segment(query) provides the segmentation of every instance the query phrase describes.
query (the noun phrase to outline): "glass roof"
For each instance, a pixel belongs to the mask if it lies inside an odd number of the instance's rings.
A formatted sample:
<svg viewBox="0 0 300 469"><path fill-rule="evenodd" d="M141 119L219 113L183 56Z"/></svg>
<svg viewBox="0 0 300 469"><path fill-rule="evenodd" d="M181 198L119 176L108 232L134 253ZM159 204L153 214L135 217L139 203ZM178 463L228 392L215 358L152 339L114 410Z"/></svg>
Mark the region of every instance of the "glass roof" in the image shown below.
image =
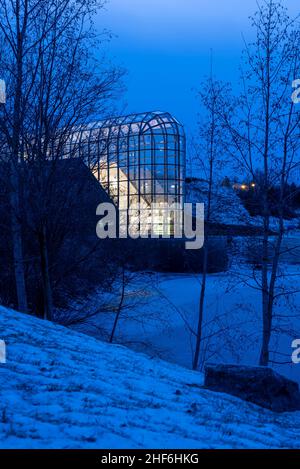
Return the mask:
<svg viewBox="0 0 300 469"><path fill-rule="evenodd" d="M78 131L85 132L101 130L101 133L108 137L109 136L123 134L138 134L150 132L156 128L161 129L167 133L171 130L179 134L184 136L184 130L182 125L170 114L166 112L154 111L144 113L132 114L120 117L105 119L107 120L93 122L87 125L83 125L78 128Z"/></svg>

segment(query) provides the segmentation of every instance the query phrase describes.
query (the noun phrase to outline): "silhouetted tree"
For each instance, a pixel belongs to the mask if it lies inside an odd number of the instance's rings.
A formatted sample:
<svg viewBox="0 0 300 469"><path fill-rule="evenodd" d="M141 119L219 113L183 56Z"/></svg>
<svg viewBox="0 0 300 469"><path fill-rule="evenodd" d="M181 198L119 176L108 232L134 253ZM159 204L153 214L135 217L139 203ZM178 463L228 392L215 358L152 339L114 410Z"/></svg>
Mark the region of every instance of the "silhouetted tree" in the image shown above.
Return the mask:
<svg viewBox="0 0 300 469"><path fill-rule="evenodd" d="M34 236L38 242L44 304L44 317L51 318L53 314L51 281L49 269L48 243L49 207L55 205L59 210L59 198L54 201L55 193L53 181L57 172L58 162L62 157L69 158L76 157L75 150L67 152L70 139L76 138L76 131L83 125L104 115L108 110L122 72L105 64L102 59L97 59L97 54L101 56L98 37L92 22L93 15L106 3L101 0L49 0L0 0L0 48L0 75L5 79L7 86L7 101L0 120L0 130L5 149L2 153L2 158L9 163L10 217L18 306L21 311L28 310L25 276L24 232ZM27 210L21 217L21 206Z"/></svg>
<svg viewBox="0 0 300 469"><path fill-rule="evenodd" d="M267 365L270 359L269 348L273 324L275 302L281 294L277 289L282 243L285 231L284 226L286 190L293 172L299 165L300 117L291 99L292 89L292 82L300 73L300 53L299 30L297 21L288 17L282 1L266 0L258 3L258 9L251 21L256 34L255 40L250 44L245 44L244 61L242 69L243 94L237 99L231 98L232 110L231 114L220 111L227 134L223 136L227 146L226 150L235 163L235 170L259 185L263 223L263 233L261 243L261 277L256 271L254 276L255 288L259 288L261 292L262 318L263 325L262 344L260 356L260 365ZM277 224L275 245L272 244L270 223L271 211L270 191L276 184L277 188ZM258 169L261 177L256 181Z"/></svg>

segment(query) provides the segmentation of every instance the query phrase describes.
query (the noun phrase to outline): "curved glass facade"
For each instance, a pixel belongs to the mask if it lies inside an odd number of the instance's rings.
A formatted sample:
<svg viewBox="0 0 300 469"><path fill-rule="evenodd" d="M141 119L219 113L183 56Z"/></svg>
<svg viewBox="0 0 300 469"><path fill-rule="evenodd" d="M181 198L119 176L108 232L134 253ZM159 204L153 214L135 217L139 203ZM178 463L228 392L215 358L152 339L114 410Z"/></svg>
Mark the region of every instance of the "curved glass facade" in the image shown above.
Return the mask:
<svg viewBox="0 0 300 469"><path fill-rule="evenodd" d="M74 156L78 156L82 158L118 207L124 223L130 223L130 217L137 216L137 212L128 211L132 207L139 207L139 224L143 225L143 215L148 216L151 209L152 221L152 232L157 235L174 235L174 213L170 212L167 219L161 210L168 205L176 204L176 210L182 210L185 194L186 143L184 130L182 125L168 113L154 112L148 113L131 115L92 124L77 131L72 138L70 153Z"/></svg>

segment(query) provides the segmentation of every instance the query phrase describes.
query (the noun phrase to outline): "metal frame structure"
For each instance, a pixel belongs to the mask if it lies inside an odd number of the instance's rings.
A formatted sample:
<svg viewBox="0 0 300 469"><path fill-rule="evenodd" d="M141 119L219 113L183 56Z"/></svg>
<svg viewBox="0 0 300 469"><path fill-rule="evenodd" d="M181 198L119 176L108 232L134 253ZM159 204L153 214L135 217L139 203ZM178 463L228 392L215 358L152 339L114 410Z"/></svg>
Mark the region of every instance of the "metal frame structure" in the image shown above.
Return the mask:
<svg viewBox="0 0 300 469"><path fill-rule="evenodd" d="M128 224L128 211L131 205L139 204L142 210L147 208L154 204L159 206L176 203L183 207L185 196L186 152L186 141L183 126L173 117L169 113L157 112L149 112L140 114L133 114L118 118L114 118L80 127L73 133L68 145L67 154L82 158L87 165L126 218ZM166 221L159 218L159 210L154 222L157 226L154 230L156 234L173 234L172 230L173 218Z"/></svg>

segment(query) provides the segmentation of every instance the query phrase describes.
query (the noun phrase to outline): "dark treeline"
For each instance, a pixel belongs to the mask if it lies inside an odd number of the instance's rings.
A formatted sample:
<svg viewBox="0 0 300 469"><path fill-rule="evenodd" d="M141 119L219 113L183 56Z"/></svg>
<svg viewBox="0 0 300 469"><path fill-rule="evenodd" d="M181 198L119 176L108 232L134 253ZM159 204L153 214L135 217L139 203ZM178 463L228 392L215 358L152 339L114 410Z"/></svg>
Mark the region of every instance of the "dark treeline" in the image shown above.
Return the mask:
<svg viewBox="0 0 300 469"><path fill-rule="evenodd" d="M276 217L280 216L280 212L283 204L283 215L286 220L296 218L297 214L296 212L300 210L300 186L298 186L294 183L286 183L283 190L282 202L281 199L281 188L275 183L268 186L268 205L269 215ZM238 190L238 194L243 203L243 204L251 216L263 216L264 211L262 193L262 187L259 177L255 181L255 186L251 187L251 183L246 184L247 188L246 190Z"/></svg>

